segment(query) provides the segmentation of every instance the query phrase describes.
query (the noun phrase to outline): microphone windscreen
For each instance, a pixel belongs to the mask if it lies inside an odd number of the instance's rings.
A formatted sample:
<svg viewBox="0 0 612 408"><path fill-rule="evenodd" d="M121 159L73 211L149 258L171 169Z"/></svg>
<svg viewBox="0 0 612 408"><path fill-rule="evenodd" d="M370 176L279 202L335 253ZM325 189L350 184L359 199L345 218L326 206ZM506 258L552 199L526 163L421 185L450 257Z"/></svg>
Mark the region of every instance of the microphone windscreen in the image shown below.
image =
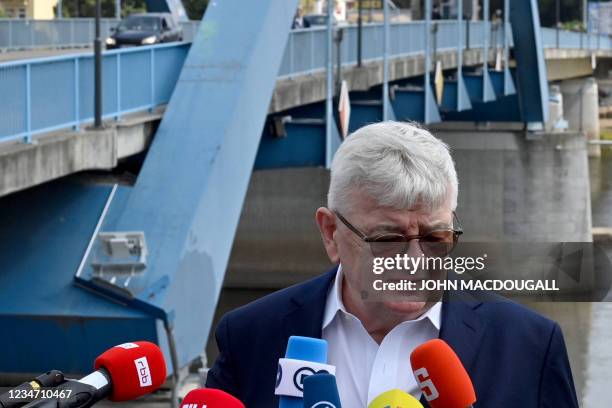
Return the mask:
<svg viewBox="0 0 612 408"><path fill-rule="evenodd" d="M395 408L423 408L422 404L410 394L398 389L392 389L381 394L374 399L368 406L368 408L386 408L390 407Z"/></svg>
<svg viewBox="0 0 612 408"><path fill-rule="evenodd" d="M290 336L286 349L285 358L290 359L324 364L327 363L327 340L300 336ZM303 397L280 395L279 402L279 408L303 408ZM277 381L276 386L278 391L283 385L281 380L287 380L288 372L283 373L280 363L277 375ZM296 390L302 388L302 381L305 375L299 375L295 380L291 379L292 383L295 383Z"/></svg>
<svg viewBox="0 0 612 408"><path fill-rule="evenodd" d="M303 405L304 408L341 408L340 398L338 392L335 375L321 373L323 374L316 374L305 377L303 381L304 390Z"/></svg>
<svg viewBox="0 0 612 408"><path fill-rule="evenodd" d="M476 400L473 384L459 358L447 343L439 339L433 339L418 346L412 353L410 359L415 378L429 404L433 408L465 408L474 404Z"/></svg>
<svg viewBox="0 0 612 408"><path fill-rule="evenodd" d="M112 382L112 393L108 398L112 401L126 401L135 399L157 390L164 382L166 378L166 363L162 352L157 345L144 341L121 344L106 351L96 358L94 365L95 369L105 368L110 375Z"/></svg>
<svg viewBox="0 0 612 408"><path fill-rule="evenodd" d="M221 390L209 388L205 388L201 389L196 389L189 392L185 397L181 405L181 408L245 408L245 405L239 400L233 396Z"/></svg>
<svg viewBox="0 0 612 408"><path fill-rule="evenodd" d="M288 341L285 358L323 363L327 363L327 343L325 340L316 338L297 336L291 336Z"/></svg>

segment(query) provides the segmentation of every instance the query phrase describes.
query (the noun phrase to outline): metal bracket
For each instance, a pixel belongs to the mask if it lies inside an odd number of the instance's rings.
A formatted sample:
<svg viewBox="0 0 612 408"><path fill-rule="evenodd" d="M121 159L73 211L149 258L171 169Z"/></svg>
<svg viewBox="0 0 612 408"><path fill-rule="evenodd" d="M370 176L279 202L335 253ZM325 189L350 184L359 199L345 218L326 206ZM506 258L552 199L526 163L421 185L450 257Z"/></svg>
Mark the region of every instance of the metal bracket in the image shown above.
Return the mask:
<svg viewBox="0 0 612 408"><path fill-rule="evenodd" d="M127 278L123 286L127 286L131 277L143 272L146 266L146 261L148 253L144 232L138 231L133 232L100 232L97 237L98 244L94 255L94 259L91 265L94 271L94 277L108 281L112 284L116 284L116 280L122 278Z"/></svg>
<svg viewBox="0 0 612 408"><path fill-rule="evenodd" d="M287 138L287 132L285 126L288 123L292 121L292 117L289 115L284 115L282 116L274 116L270 121L270 127L271 133L274 137L279 138Z"/></svg>

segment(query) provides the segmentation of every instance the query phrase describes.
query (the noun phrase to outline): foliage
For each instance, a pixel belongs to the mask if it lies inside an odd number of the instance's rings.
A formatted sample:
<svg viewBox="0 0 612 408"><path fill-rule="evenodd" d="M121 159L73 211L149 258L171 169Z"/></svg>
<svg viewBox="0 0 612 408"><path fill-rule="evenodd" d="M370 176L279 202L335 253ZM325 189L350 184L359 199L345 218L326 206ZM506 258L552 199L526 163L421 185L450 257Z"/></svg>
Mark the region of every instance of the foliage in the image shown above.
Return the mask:
<svg viewBox="0 0 612 408"><path fill-rule="evenodd" d="M577 22L582 21L582 15L583 11L582 8L583 0L538 0L540 19L541 25L545 27L553 27L556 25L557 1L559 1L560 11L560 21L563 25L564 22Z"/></svg>
<svg viewBox="0 0 612 408"><path fill-rule="evenodd" d="M183 4L188 15L190 20L200 20L204 13L208 4L208 0L183 0Z"/></svg>
<svg viewBox="0 0 612 408"><path fill-rule="evenodd" d="M62 5L62 11L63 17L69 18L74 17L95 17L95 0L63 0ZM190 19L197 20L201 19L209 0L183 0L183 4ZM121 4L122 8L121 13L123 17L133 13L142 12L146 12L146 0L121 0ZM102 17L115 17L115 0L101 0Z"/></svg>

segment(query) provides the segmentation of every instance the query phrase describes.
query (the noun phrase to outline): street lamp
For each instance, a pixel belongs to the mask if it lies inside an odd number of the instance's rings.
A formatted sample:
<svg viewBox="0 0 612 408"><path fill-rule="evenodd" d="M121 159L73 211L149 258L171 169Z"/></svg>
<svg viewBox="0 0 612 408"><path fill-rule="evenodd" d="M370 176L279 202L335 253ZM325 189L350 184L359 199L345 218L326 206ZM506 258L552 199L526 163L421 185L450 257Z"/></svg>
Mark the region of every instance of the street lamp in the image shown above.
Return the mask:
<svg viewBox="0 0 612 408"><path fill-rule="evenodd" d="M94 51L94 128L98 129L102 128L102 63L101 46L100 29L101 7L101 0L96 0L95 13L95 28Z"/></svg>
<svg viewBox="0 0 612 408"><path fill-rule="evenodd" d="M357 48L357 60L358 62L357 64L360 68L362 65L362 31L363 27L362 18L362 0L358 0L358 25Z"/></svg>

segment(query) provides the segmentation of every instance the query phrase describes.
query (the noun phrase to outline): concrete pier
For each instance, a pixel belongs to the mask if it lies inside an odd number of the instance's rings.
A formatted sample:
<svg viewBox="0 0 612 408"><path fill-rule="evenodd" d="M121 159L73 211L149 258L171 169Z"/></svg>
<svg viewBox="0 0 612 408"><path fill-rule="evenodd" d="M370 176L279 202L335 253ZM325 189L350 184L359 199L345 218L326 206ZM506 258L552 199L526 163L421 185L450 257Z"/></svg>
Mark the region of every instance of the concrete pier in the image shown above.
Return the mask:
<svg viewBox="0 0 612 408"><path fill-rule="evenodd" d="M598 98L598 85L596 80L592 77L566 80L560 82L560 86L563 97L563 113L565 118L568 122L570 129L584 132L589 140L599 140L600 136L599 111ZM589 156L596 157L601 155L601 151L599 145L589 145L588 150Z"/></svg>

